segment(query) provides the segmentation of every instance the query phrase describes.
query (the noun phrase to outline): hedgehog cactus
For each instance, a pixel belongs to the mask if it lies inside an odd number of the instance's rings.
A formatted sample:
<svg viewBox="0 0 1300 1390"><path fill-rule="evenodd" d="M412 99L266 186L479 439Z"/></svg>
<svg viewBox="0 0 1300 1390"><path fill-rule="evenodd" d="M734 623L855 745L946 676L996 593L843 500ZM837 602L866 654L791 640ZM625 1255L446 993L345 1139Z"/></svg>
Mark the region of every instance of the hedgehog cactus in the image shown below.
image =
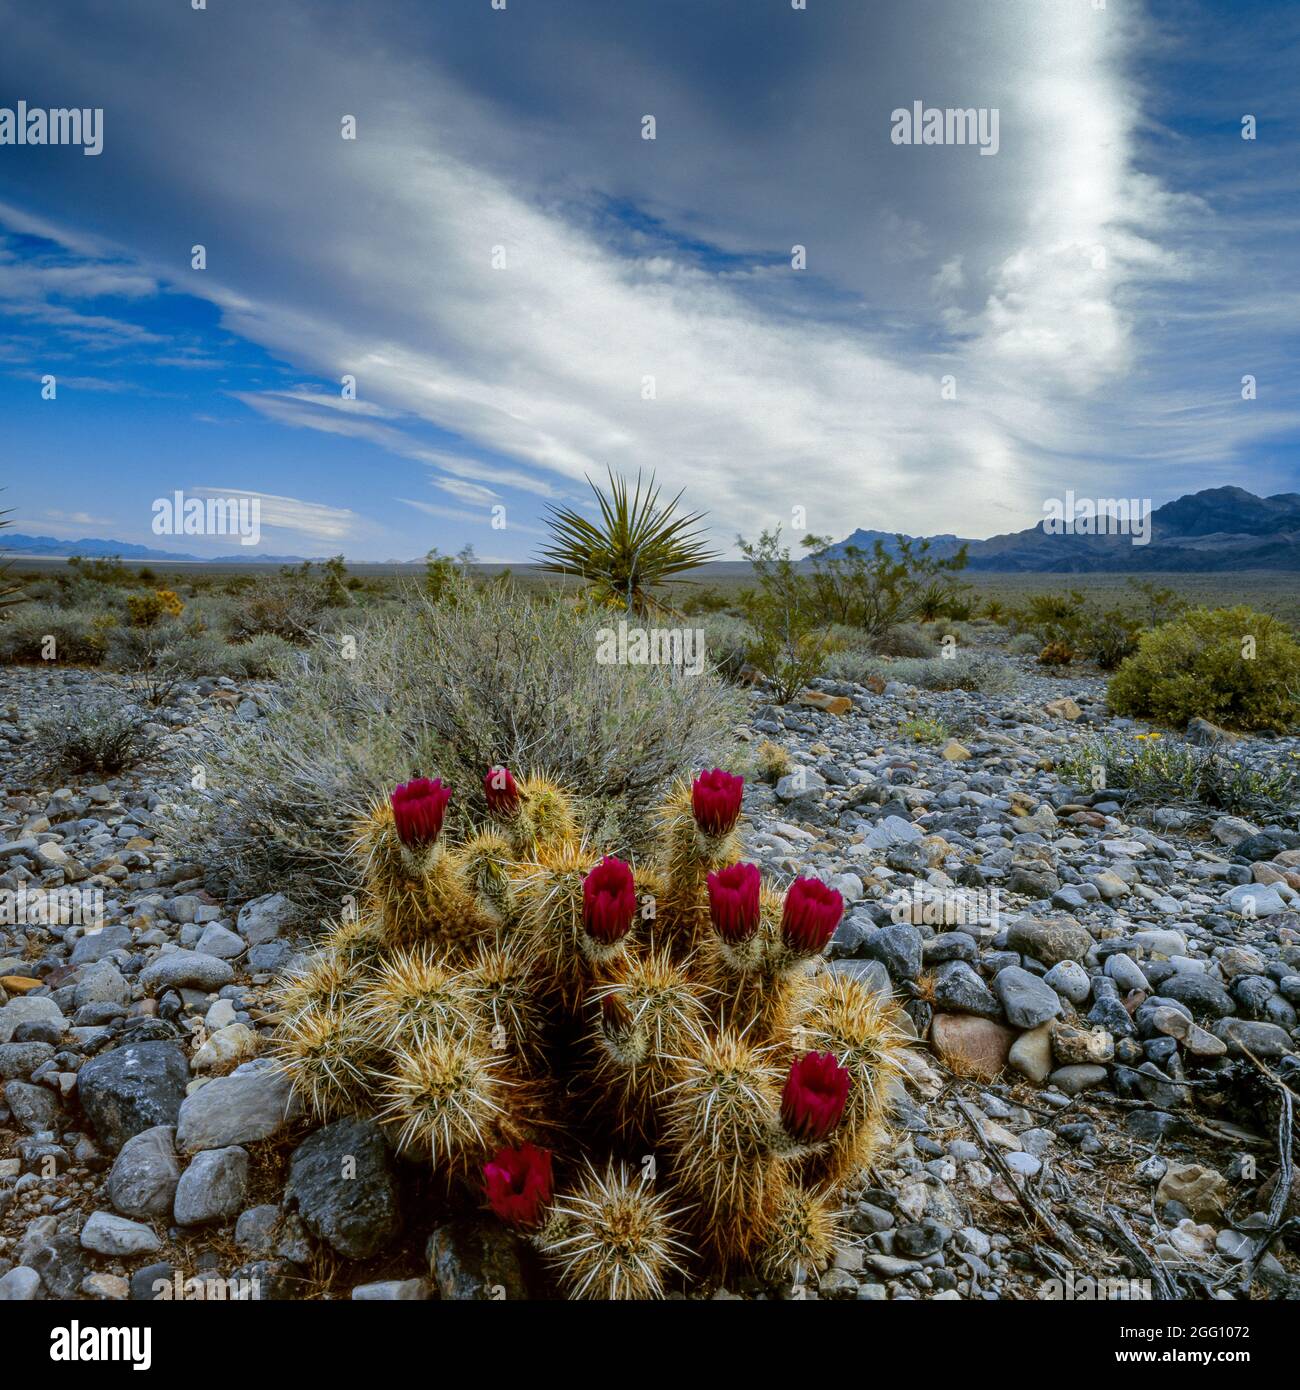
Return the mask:
<svg viewBox="0 0 1300 1390"><path fill-rule="evenodd" d="M842 1238L836 1194L869 1160L883 1133L888 1090L902 1040L890 1002L828 966L822 954L843 913L840 895L816 879L797 879L781 894L741 859L737 832L744 781L717 768L675 785L661 810L659 855L636 864L599 850L568 796L550 780L494 766L483 775L488 822L455 844L443 826L452 790L423 778L401 786L357 828L364 883L361 916L331 928L314 958L282 986L280 1045L284 1068L317 1116L373 1112L403 1156L431 1165L451 1190L487 1209L537 1247L570 1298L649 1298L692 1280L747 1270L774 1281L802 1281L827 1265Z"/></svg>

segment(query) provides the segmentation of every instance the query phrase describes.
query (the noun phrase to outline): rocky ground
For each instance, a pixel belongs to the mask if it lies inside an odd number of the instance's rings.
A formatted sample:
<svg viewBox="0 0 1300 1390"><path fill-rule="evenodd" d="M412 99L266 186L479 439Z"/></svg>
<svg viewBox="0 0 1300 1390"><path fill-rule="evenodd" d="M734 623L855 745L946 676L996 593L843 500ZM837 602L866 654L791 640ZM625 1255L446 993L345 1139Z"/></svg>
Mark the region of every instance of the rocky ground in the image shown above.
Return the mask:
<svg viewBox="0 0 1300 1390"><path fill-rule="evenodd" d="M1300 1290L1295 1234L1269 1239L1300 1207L1300 1184L1277 1179L1290 1150L1286 1097L1300 1087L1300 835L1175 806L1130 813L1108 793L1066 788L1050 768L1087 731L1136 731L1104 713L1102 681L1071 674L1048 678L1030 668L1011 697L820 682L816 706L770 707L757 692L747 736L783 747L792 766L776 784L747 787L746 853L777 878L816 872L839 888L849 907L830 949L833 964L898 994L917 1039L895 1098L896 1134L863 1188L846 1195L857 1243L808 1289L707 1288L704 1297L1023 1299L1087 1295L1082 1280L1146 1280L1153 1297L1296 1297ZM203 865L179 861L160 843L160 816L185 780L205 726L260 717L266 686L214 678L185 683L155 714L163 752L131 774L54 786L34 779L25 756L33 718L113 683L100 673L0 670L0 890L101 889L103 929L0 921L0 1299L224 1297L444 1298L527 1295L538 1277L498 1229L447 1215L365 1121L309 1126L267 1057L269 987L306 945L282 896L220 902L205 893ZM939 718L956 736L929 747L900 735L901 720ZM1296 739L1239 743L1233 757L1260 762L1297 755ZM352 1182L336 1181L345 1159L356 1165Z"/></svg>

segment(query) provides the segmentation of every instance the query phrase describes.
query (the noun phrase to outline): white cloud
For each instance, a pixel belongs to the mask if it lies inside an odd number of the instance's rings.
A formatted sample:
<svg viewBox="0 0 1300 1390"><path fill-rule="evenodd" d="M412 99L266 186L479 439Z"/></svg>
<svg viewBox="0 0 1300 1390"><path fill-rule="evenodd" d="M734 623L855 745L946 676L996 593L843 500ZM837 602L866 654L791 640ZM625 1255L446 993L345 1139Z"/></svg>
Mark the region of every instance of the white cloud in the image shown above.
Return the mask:
<svg viewBox="0 0 1300 1390"><path fill-rule="evenodd" d="M261 526L279 528L322 540L337 541L346 539L356 533L360 518L352 511L294 498L237 488L204 487L189 488L190 495L206 498L241 498L256 499L260 506Z"/></svg>

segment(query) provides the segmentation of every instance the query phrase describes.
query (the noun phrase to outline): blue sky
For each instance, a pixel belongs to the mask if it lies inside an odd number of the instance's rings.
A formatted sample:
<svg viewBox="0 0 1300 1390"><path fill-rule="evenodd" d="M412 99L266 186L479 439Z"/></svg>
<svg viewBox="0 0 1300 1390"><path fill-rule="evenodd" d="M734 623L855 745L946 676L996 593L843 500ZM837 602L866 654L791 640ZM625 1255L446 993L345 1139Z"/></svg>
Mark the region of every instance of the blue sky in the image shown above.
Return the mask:
<svg viewBox="0 0 1300 1390"><path fill-rule="evenodd" d="M537 549L548 502L585 500L587 474L650 472L708 516L717 546L802 514L811 530L841 536L859 527L985 536L1034 524L1054 495L1169 498L1230 482L1264 494L1298 489L1300 10L1288 3L1213 5L1046 0L771 0L506 0L267 3L71 0L43 8L1 0L0 107L102 107L104 152L0 145L0 495L24 533L102 536L204 554L230 552L228 538L153 536L151 503L176 491L262 498L264 551L383 560L473 544L481 558L521 560ZM891 144L891 111L914 104L998 109L999 150ZM1257 117L1258 139L1240 139L1244 114ZM206 247L207 269L191 268L192 245Z"/></svg>

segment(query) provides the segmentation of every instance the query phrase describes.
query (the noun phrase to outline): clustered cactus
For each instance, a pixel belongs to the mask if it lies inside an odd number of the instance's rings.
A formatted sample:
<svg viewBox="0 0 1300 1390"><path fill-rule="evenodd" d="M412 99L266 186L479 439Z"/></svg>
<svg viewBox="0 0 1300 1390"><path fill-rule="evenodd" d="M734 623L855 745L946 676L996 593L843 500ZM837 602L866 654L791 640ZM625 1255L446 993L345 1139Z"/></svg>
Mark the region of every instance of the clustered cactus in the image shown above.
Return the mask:
<svg viewBox="0 0 1300 1390"><path fill-rule="evenodd" d="M797 878L781 895L738 857L742 779L717 769L677 784L661 809L660 854L644 865L597 853L565 792L544 778L493 768L483 780L489 822L456 845L442 832L451 789L422 777L398 787L357 830L365 882L359 913L331 927L315 957L281 989L280 1053L294 1084L319 1116L373 1113L406 1156L428 1162L450 1190L471 1197L537 1245L570 1298L658 1298L672 1282L750 1271L773 1281L801 1282L831 1262L840 1239L836 1196L878 1145L901 1040L889 1001L821 959L844 908L839 893L814 878Z"/></svg>

